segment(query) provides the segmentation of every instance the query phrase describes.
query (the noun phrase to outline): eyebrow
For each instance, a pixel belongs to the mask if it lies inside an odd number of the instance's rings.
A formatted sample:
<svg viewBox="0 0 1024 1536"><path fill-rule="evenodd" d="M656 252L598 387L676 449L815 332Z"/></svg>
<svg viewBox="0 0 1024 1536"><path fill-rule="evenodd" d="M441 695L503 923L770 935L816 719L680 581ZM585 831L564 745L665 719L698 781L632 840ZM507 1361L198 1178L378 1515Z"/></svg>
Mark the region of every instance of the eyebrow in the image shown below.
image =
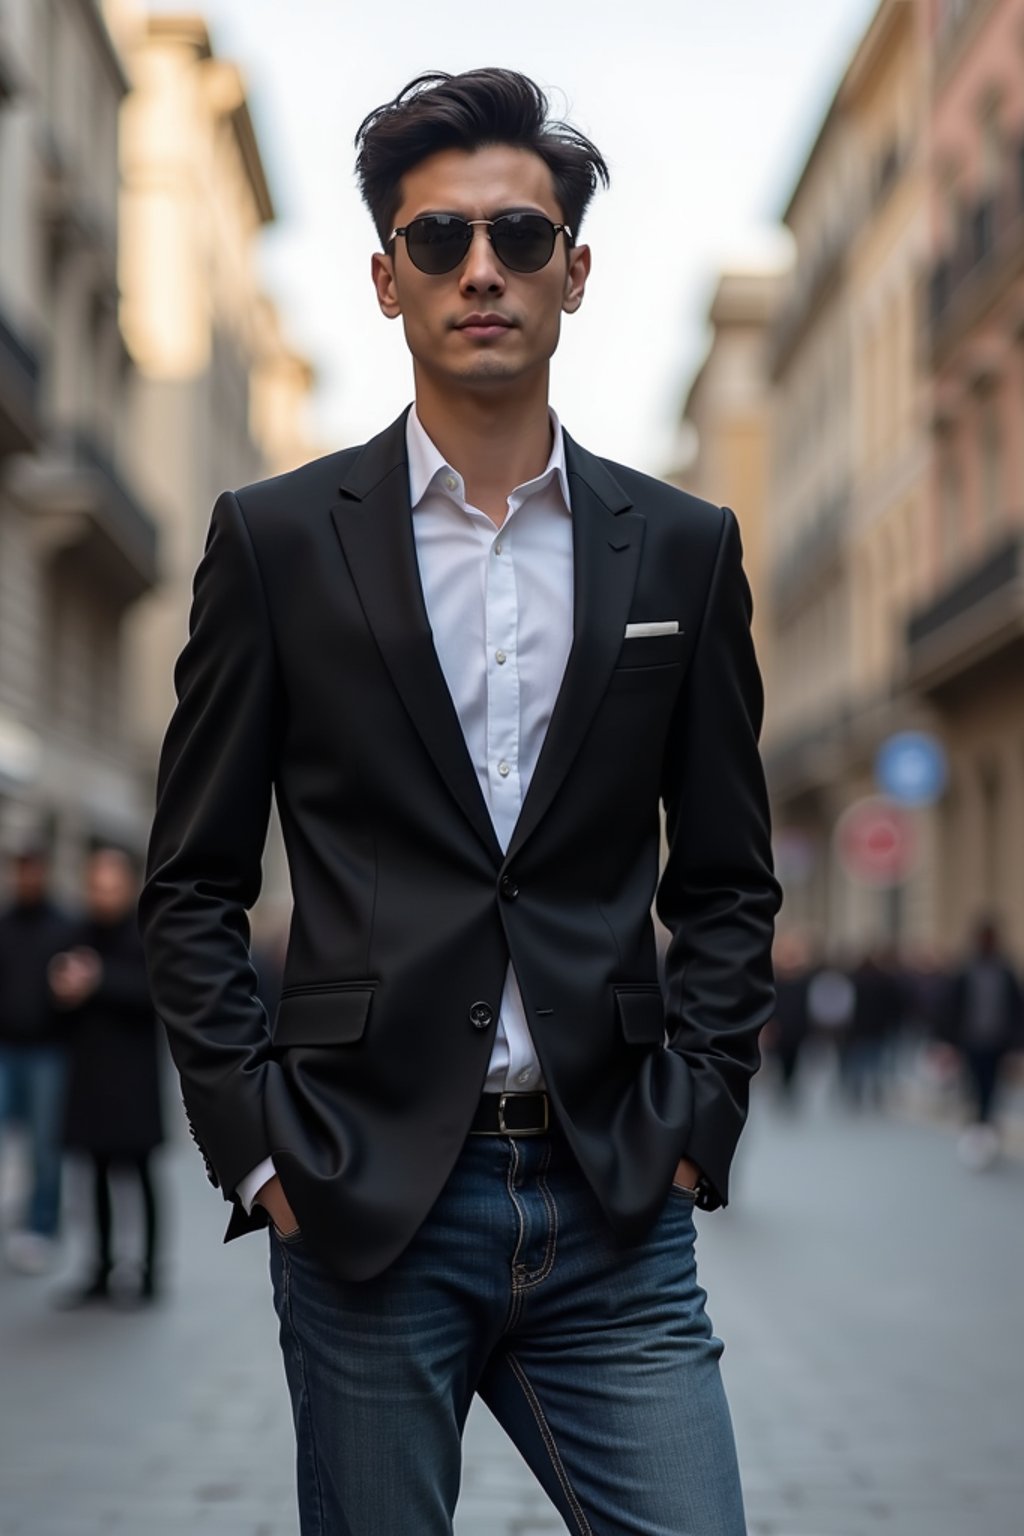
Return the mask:
<svg viewBox="0 0 1024 1536"><path fill-rule="evenodd" d="M489 220L493 220L506 215L518 213L534 213L546 218L550 217L546 210L536 205L522 204L515 204L501 207L489 215ZM418 211L408 222L413 223L414 219L431 216L445 216L457 218L470 222L465 213L449 208L429 208Z"/></svg>

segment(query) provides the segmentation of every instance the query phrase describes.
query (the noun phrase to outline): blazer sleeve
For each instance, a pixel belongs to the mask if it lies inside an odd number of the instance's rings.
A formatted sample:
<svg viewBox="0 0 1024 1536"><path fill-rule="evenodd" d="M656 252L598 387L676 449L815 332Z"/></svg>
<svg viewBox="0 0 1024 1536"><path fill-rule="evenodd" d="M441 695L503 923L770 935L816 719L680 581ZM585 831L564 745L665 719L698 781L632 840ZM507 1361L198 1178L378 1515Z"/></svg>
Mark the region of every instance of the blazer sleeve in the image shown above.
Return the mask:
<svg viewBox="0 0 1024 1536"><path fill-rule="evenodd" d="M743 569L739 528L733 512L725 508L705 606L687 676L671 722L663 764L662 797L665 808L668 855L658 888L656 911L672 935L665 960L666 1006L670 1048L686 1059L694 1086L692 1132L680 1154L695 1161L714 1188L715 1203L728 1203L728 1171L748 1112L749 1082L761 1062L757 1036L775 1008L770 946L781 893L773 874L768 801L758 744L764 698L750 631L751 597Z"/></svg>
<svg viewBox="0 0 1024 1536"><path fill-rule="evenodd" d="M268 1058L269 1032L249 954L248 910L258 897L271 797L281 689L266 598L253 544L236 496L226 492L216 502L203 558L196 573L188 639L174 672L177 702L162 749L146 876L139 912L154 1006L166 1029L194 1139L202 1150L210 1178L230 1198L239 1180L269 1154L262 1107L267 1073L275 1068Z"/></svg>

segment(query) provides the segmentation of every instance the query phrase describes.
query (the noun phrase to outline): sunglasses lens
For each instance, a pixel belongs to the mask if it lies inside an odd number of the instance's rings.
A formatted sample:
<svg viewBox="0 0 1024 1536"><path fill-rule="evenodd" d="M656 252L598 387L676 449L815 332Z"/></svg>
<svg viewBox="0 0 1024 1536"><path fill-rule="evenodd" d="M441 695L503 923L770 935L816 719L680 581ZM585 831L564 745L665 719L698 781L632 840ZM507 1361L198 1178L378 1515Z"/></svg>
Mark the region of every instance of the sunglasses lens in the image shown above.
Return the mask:
<svg viewBox="0 0 1024 1536"><path fill-rule="evenodd" d="M545 266L552 256L555 240L555 231L551 222L541 215L524 213L504 215L494 222L491 232L494 249L501 262L511 270L523 273L538 271Z"/></svg>
<svg viewBox="0 0 1024 1536"><path fill-rule="evenodd" d="M417 268L426 274L438 275L452 271L464 258L472 237L472 230L465 220L445 215L429 215L413 221L407 227L405 239L409 256Z"/></svg>

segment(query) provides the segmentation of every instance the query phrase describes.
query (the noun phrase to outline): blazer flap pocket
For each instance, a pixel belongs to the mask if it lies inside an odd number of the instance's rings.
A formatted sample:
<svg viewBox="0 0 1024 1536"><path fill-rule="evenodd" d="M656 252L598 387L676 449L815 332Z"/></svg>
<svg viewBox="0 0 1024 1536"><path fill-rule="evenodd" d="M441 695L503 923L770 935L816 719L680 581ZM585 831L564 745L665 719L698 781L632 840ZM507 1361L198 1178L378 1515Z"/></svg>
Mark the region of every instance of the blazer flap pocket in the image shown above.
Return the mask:
<svg viewBox="0 0 1024 1536"><path fill-rule="evenodd" d="M365 1031L374 993L374 984L356 984L351 986L303 990L283 994L276 1016L272 1033L273 1045L284 1047L305 1045L314 1046L346 1045L359 1042Z"/></svg>
<svg viewBox="0 0 1024 1536"><path fill-rule="evenodd" d="M651 984L616 987L615 991L618 1014L623 1036L627 1042L639 1045L665 1043L665 1023L664 1006L660 988L656 982Z"/></svg>

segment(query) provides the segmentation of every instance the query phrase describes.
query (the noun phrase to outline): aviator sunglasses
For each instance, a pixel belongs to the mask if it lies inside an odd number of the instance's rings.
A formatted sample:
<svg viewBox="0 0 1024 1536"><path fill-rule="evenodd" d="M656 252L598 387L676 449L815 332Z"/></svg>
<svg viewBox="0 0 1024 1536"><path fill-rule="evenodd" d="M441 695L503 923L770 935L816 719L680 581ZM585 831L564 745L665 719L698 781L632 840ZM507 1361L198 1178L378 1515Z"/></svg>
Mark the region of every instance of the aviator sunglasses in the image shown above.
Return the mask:
<svg viewBox="0 0 1024 1536"><path fill-rule="evenodd" d="M407 225L394 228L387 243L389 250L397 236L404 236L409 258L418 269L427 275L441 275L455 270L463 261L470 247L474 226L486 227L496 255L503 265L513 272L531 273L542 269L552 257L557 233L564 232L571 245L572 231L567 224L555 224L540 213L524 212L503 214L492 220L468 220L451 214L429 214L416 218Z"/></svg>

